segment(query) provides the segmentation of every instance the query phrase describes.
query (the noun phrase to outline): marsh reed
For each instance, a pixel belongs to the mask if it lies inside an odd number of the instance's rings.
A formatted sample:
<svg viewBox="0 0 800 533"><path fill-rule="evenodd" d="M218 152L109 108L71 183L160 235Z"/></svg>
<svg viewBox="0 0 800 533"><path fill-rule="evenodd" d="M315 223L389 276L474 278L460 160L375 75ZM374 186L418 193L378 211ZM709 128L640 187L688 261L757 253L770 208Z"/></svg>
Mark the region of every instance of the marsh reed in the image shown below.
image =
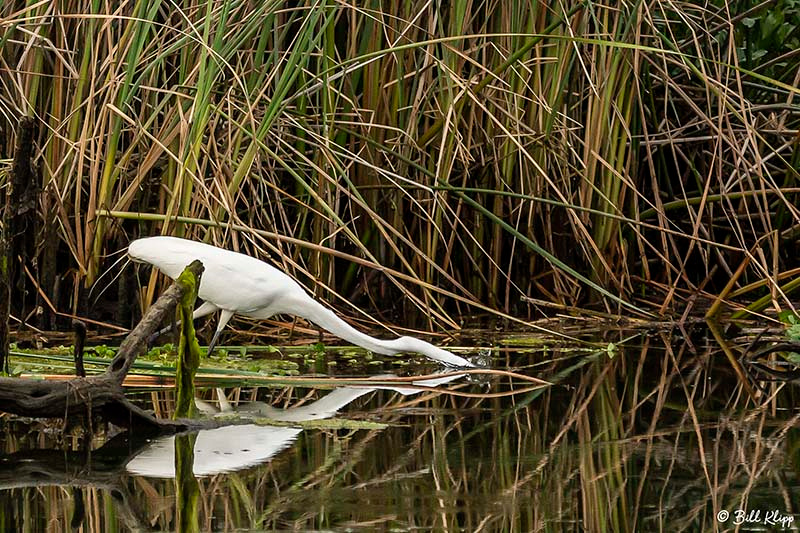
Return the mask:
<svg viewBox="0 0 800 533"><path fill-rule="evenodd" d="M788 293L796 287L798 212L799 8L794 2L714 2L701 5L652 2L426 2L350 4L330 1L127 1L119 3L68 0L59 3L8 1L0 5L0 157L9 158L18 119L32 115L39 123L37 162L41 169L36 284L58 311L86 313L88 290L111 263L106 257L137 236L170 233L215 243L265 258L286 269L315 293L351 315L377 312L381 322L418 309L425 328L455 328L475 313L523 322L562 309L592 308L641 317L684 314L705 309L736 275L725 303L754 312L790 307ZM154 293L155 276L138 297L146 305Z"/></svg>

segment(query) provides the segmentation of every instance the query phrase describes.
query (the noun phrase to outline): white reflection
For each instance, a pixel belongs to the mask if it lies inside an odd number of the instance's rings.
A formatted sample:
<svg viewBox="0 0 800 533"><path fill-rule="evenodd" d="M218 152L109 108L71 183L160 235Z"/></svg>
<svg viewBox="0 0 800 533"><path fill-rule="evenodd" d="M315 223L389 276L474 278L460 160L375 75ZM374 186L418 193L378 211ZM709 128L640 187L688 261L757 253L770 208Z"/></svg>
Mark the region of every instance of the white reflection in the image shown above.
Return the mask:
<svg viewBox="0 0 800 533"><path fill-rule="evenodd" d="M243 469L265 462L292 443L301 432L302 428L245 424L198 431L194 447L193 472L195 476L206 476ZM333 390L323 397L309 404L287 409L278 409L260 402L245 404L238 408L238 412L281 421L292 422L330 418L345 406L360 397L378 389L392 390L404 395L419 394L420 388L366 385L355 387L345 387ZM133 475L160 478L175 478L175 436L157 438L127 463L126 470ZM409 385L432 387L461 378L463 373L450 376L414 381ZM214 415L218 411L204 402L198 401L199 410ZM219 389L220 409L223 413L232 410ZM395 376L376 376L376 381Z"/></svg>

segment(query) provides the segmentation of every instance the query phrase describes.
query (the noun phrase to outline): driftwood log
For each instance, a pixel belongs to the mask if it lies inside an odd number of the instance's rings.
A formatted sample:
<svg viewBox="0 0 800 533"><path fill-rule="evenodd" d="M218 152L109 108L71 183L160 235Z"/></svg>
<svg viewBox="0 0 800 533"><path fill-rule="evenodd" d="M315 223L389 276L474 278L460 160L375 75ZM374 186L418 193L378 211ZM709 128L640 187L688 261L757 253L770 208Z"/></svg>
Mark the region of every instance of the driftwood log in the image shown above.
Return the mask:
<svg viewBox="0 0 800 533"><path fill-rule="evenodd" d="M147 312L141 321L124 340L107 370L103 374L86 377L80 377L64 382L14 378L0 378L0 411L28 417L41 418L64 418L67 422L73 417L90 417L98 415L120 427L141 429L161 433L171 433L217 426L219 423L189 420L165 420L156 418L126 399L123 392L122 383L136 357L146 348L148 338L155 332L166 317L174 316L176 307L188 286L179 280L174 282ZM186 268L199 279L203 270L202 263L195 261Z"/></svg>

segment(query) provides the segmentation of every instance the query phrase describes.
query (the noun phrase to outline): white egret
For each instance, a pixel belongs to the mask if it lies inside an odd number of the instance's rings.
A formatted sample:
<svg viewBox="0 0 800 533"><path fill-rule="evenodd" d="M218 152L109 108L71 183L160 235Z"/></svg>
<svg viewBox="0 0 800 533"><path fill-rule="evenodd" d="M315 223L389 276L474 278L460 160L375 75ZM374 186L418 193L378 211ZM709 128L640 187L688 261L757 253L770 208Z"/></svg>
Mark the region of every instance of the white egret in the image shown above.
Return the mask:
<svg viewBox="0 0 800 533"><path fill-rule="evenodd" d="M417 352L447 365L458 367L475 367L471 362L448 351L416 338L405 336L392 340L381 340L358 331L308 295L300 285L285 273L270 265L253 257L187 239L165 236L157 236L135 240L128 246L128 254L134 261L149 263L171 278L176 279L187 265L198 258L205 267L197 295L205 302L192 313L195 319L220 310L220 318L207 352L211 353L221 332L234 314L265 320L277 314L289 314L299 316L352 343L379 354L392 355L402 352Z"/></svg>

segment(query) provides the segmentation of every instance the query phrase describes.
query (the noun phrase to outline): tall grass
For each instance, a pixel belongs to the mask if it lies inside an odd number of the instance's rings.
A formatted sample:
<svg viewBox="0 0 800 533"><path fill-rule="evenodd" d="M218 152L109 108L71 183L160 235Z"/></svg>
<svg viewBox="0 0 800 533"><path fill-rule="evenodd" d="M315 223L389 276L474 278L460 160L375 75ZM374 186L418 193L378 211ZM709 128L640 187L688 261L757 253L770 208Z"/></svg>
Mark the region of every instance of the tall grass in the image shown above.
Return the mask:
<svg viewBox="0 0 800 533"><path fill-rule="evenodd" d="M798 170L798 85L800 9L789 3L726 2L679 6L653 2L593 3L465 2L350 5L323 0L287 4L280 2L72 2L4 2L0 8L0 119L7 151L20 116L34 115L41 123L42 219L51 230L39 236L43 264L60 263L57 275L39 281L58 309L78 311L84 293L110 264L103 257L138 236L169 232L227 246L276 262L318 294L345 309L400 312L422 309L430 327L457 327L461 316L480 311L523 321L540 316L551 306L603 306L607 311L664 314L691 310L694 293L711 297L723 290L744 257L751 258L732 290L735 305L787 307L787 271L796 266ZM142 298L154 293L155 276Z"/></svg>

